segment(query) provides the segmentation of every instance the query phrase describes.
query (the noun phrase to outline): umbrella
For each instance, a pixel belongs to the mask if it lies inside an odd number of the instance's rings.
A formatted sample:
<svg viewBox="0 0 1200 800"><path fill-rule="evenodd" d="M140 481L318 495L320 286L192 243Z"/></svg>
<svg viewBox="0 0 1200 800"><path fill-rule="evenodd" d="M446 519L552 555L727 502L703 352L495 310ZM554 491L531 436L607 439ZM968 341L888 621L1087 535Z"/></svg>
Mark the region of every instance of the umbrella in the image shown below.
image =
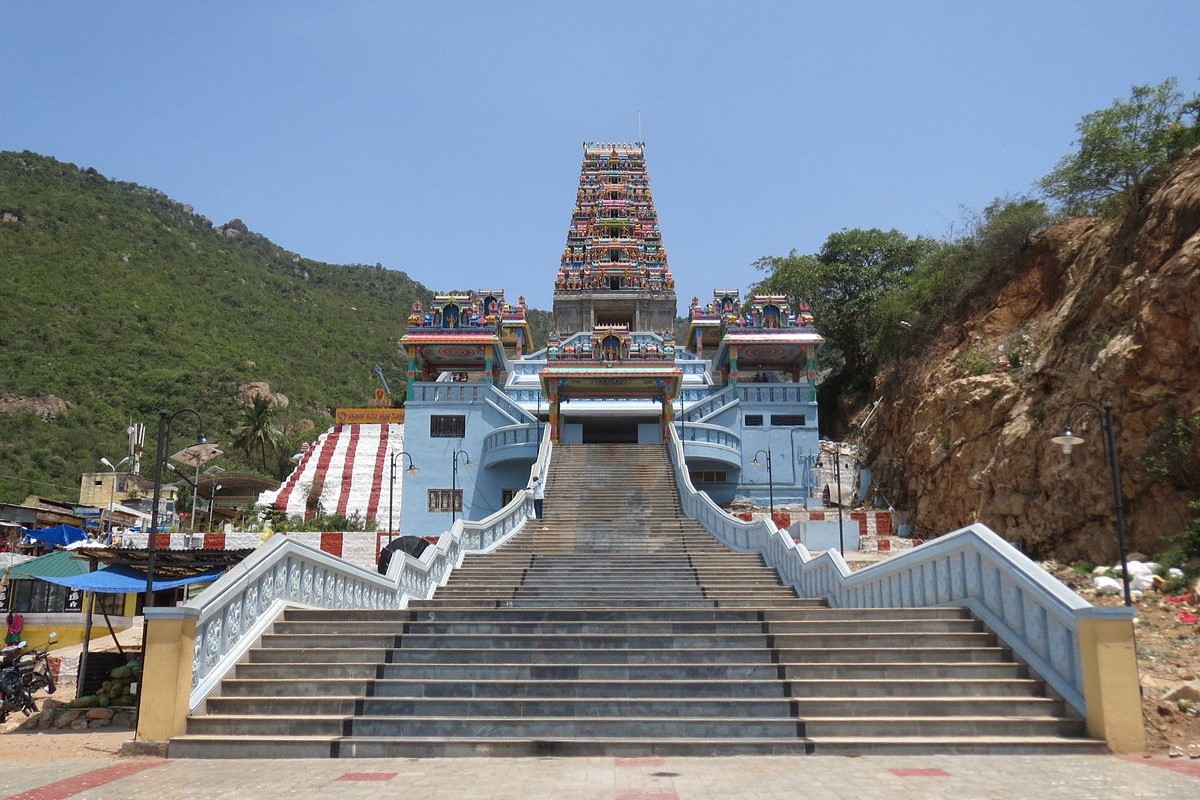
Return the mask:
<svg viewBox="0 0 1200 800"><path fill-rule="evenodd" d="M24 528L24 534L29 537L52 545L63 546L86 539L87 535L83 530L77 527L65 524L60 524L49 528L32 530Z"/></svg>
<svg viewBox="0 0 1200 800"><path fill-rule="evenodd" d="M402 536L394 539L382 550L378 564L378 570L380 574L386 574L393 552L400 551L418 558L429 546L429 542L418 536Z"/></svg>

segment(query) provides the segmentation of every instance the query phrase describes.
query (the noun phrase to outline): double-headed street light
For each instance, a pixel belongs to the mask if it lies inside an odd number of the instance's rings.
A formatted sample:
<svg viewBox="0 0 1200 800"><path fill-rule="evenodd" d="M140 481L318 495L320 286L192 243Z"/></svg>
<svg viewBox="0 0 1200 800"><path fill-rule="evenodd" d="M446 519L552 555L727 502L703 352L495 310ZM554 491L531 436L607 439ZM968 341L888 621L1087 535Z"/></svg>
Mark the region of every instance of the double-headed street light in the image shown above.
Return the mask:
<svg viewBox="0 0 1200 800"><path fill-rule="evenodd" d="M774 519L773 496L773 481L772 460L770 450L758 450L754 455L751 462L751 466L756 467L760 465L758 458L758 454L765 454L768 479L769 505L772 520Z"/></svg>
<svg viewBox="0 0 1200 800"><path fill-rule="evenodd" d="M146 582L146 593L144 605L148 607L152 603L157 534L161 496L163 468L167 458L166 453L171 427L175 419L182 414L189 413L195 416L197 421L197 433L196 442L180 453L189 453L194 456L198 464L211 459L213 452L219 452L218 448L208 441L203 431L203 421L198 411L191 408L184 408L171 413L164 410L160 411L154 470L154 480L150 527L147 543Z"/></svg>
<svg viewBox="0 0 1200 800"><path fill-rule="evenodd" d="M457 504L457 478L460 455L465 457L463 466L468 469L473 466L468 453L464 450L455 450L452 456L452 490L450 500L452 516L452 527L456 520Z"/></svg>
<svg viewBox="0 0 1200 800"><path fill-rule="evenodd" d="M108 459L103 456L98 460L112 472L112 482L110 486L110 498L108 506L108 510L112 513L114 506L115 488L117 481L117 469L131 459L128 456L122 459L115 465Z"/></svg>
<svg viewBox="0 0 1200 800"><path fill-rule="evenodd" d="M409 475L416 475L420 470L416 467L411 455L405 451L393 451L389 454L390 470L389 499L389 509L388 526L389 542L393 539L394 535L393 530L393 514L394 486L396 478L396 459L401 456L408 457L409 467L404 471Z"/></svg>
<svg viewBox="0 0 1200 800"><path fill-rule="evenodd" d="M1130 579L1127 561L1127 541L1124 509L1121 488L1121 481L1111 402L1106 400L1102 405L1087 401L1077 402L1069 408L1063 433L1051 439L1052 443L1060 445L1064 454L1070 454L1073 447L1082 444L1085 440L1074 433L1071 424L1076 410L1086 407L1096 412L1099 417L1105 439L1114 503L1117 540L1121 566L1125 606L1132 606Z"/></svg>

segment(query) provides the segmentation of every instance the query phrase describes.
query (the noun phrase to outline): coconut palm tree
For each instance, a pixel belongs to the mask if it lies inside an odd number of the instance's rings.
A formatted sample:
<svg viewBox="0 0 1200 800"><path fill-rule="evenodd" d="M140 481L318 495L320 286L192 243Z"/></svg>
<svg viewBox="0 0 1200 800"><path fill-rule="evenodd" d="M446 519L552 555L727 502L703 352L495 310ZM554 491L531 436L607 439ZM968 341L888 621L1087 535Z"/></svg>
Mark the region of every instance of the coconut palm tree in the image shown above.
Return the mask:
<svg viewBox="0 0 1200 800"><path fill-rule="evenodd" d="M273 425L276 408L270 399L260 396L255 396L250 404L243 409L242 420L232 431L234 438L233 445L243 453L247 459L251 461L255 448L259 451L263 472L267 472L267 453L275 453L281 444L283 437L282 432Z"/></svg>

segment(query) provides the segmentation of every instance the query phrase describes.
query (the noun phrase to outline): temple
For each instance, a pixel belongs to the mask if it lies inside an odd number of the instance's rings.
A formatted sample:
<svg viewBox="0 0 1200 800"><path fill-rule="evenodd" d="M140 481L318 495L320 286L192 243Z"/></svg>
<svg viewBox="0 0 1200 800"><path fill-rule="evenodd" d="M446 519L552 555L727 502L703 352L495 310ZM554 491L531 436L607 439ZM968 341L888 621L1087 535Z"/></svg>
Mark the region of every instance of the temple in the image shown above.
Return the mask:
<svg viewBox="0 0 1200 800"><path fill-rule="evenodd" d="M544 433L555 443L661 443L678 434L692 483L722 505L741 499L763 506L793 504L820 506L814 467L820 454L813 356L822 342L806 306L793 307L785 296L756 295L744 300L737 289L717 289L708 303L691 298L684 341L675 341L677 302L640 143L585 143L578 189L555 282L554 329L546 342L531 343L524 298L511 305L500 288L437 295L429 309L415 303L399 346L408 363L404 410L347 413L308 453L273 503L289 513L305 509L300 499L286 499L287 485L319 487L321 506L365 514L384 530L431 537L447 530L455 518L482 519L499 510L525 485ZM596 470L621 470L622 464L596 464Z"/></svg>

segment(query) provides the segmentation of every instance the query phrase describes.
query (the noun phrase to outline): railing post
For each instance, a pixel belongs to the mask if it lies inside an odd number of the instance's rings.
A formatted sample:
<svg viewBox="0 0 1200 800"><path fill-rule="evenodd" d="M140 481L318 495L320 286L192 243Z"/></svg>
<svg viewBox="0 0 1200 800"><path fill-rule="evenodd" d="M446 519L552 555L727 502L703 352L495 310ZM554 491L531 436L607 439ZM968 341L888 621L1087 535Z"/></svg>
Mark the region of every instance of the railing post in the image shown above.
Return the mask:
<svg viewBox="0 0 1200 800"><path fill-rule="evenodd" d="M1088 735L1106 740L1113 753L1140 753L1146 748L1141 701L1141 690L1137 667L1132 619L1125 612L1119 617L1103 613L1121 609L1092 608L1078 618L1078 634Z"/></svg>
<svg viewBox="0 0 1200 800"><path fill-rule="evenodd" d="M149 741L164 741L184 732L191 690L194 647L199 610L172 607L146 608L147 624L145 654L146 658L138 690L142 700L137 721L137 739Z"/></svg>

